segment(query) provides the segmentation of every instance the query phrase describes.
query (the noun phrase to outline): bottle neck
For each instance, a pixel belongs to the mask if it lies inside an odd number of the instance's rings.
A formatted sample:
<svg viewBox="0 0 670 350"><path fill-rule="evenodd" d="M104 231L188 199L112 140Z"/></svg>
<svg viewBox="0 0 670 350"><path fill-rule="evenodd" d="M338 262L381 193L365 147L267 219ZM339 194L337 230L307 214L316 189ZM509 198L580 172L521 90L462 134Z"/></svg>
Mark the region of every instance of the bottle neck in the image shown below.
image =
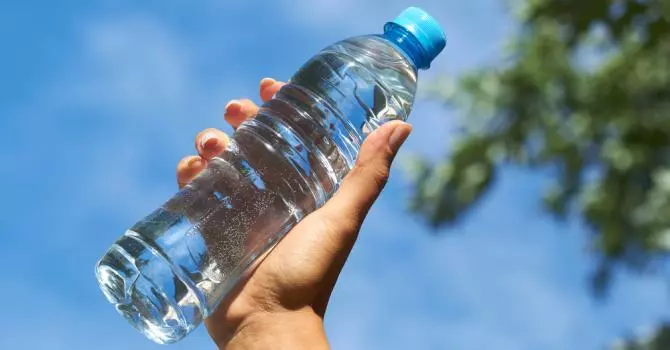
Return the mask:
<svg viewBox="0 0 670 350"><path fill-rule="evenodd" d="M405 54L417 69L428 69L430 66L430 60L427 56L422 46L413 34L403 27L393 22L390 22L385 25L383 37L392 42L405 53Z"/></svg>

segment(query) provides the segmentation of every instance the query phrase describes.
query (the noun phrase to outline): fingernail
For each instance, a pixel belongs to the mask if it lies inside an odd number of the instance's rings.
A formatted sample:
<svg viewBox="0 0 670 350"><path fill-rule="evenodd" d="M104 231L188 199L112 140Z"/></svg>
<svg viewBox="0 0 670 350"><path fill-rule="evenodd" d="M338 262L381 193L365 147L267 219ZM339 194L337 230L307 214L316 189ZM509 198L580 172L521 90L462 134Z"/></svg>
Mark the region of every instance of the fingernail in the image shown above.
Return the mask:
<svg viewBox="0 0 670 350"><path fill-rule="evenodd" d="M389 145L394 152L398 150L399 148L405 141L409 135L412 129L411 125L407 123L402 122L394 129L389 139Z"/></svg>
<svg viewBox="0 0 670 350"><path fill-rule="evenodd" d="M276 80L272 78L266 77L267 78L263 78L260 82L260 86L262 87L270 85L275 83L276 81Z"/></svg>
<svg viewBox="0 0 670 350"><path fill-rule="evenodd" d="M218 142L216 135L210 132L209 132L202 136L200 143L202 149L207 149L212 148L216 146Z"/></svg>
<svg viewBox="0 0 670 350"><path fill-rule="evenodd" d="M225 109L225 114L228 115L234 113L238 113L241 108L241 102L238 100L231 100L226 104Z"/></svg>

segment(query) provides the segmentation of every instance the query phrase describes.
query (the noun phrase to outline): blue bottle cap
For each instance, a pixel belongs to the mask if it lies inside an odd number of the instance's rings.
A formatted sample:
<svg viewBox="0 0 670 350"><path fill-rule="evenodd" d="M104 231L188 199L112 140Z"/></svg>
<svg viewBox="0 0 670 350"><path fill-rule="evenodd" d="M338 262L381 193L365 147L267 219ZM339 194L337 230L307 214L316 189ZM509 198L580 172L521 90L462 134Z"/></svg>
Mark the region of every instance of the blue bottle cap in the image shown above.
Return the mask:
<svg viewBox="0 0 670 350"><path fill-rule="evenodd" d="M443 50L446 45L446 36L443 30L437 21L425 11L416 7L409 7L402 12L399 16L395 18L392 22L404 28L415 36L427 55L428 62L430 62Z"/></svg>

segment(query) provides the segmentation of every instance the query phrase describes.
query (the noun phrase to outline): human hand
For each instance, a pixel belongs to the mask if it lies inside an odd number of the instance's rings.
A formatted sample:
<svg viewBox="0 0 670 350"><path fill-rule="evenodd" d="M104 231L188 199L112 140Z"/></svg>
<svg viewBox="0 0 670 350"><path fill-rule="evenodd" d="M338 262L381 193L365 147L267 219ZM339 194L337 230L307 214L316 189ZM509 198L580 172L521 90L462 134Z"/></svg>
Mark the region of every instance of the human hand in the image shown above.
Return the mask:
<svg viewBox="0 0 670 350"><path fill-rule="evenodd" d="M290 231L266 257L236 294L225 300L205 322L210 335L220 348L237 349L259 348L285 349L317 349L328 348L323 326L323 319L330 296L340 272L355 242L364 218L386 183L392 161L398 149L410 133L411 125L398 121L393 121L382 126L367 137L361 148L356 164L345 178L336 194L322 207L307 216ZM198 155L182 158L177 167L178 184L181 188L206 167L208 160L223 152L229 139L225 133L216 129L207 129L197 135L195 142ZM259 107L249 99L232 100L226 107L225 120L236 129L243 121L256 115ZM260 82L260 96L264 102L270 99L284 84L267 78Z"/></svg>

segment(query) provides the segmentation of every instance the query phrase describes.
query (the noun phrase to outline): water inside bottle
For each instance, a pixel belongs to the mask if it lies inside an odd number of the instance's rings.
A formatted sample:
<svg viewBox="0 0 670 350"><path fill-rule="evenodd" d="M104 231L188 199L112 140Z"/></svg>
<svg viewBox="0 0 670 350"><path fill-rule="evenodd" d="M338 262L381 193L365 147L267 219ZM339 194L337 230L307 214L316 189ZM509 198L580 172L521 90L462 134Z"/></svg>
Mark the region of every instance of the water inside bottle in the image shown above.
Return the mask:
<svg viewBox="0 0 670 350"><path fill-rule="evenodd" d="M302 218L322 205L336 190L342 179L353 166L360 146L367 134L386 121L406 119L412 106L416 84L416 70L401 52L380 36L364 36L346 40L331 46L309 61L274 98L263 106L257 116L239 127L226 151L211 161L205 170L168 202L128 230L110 249L98 264L96 272L105 295L125 318L148 337L159 343L168 343L181 339L213 311L245 274L258 257L272 247Z"/></svg>

